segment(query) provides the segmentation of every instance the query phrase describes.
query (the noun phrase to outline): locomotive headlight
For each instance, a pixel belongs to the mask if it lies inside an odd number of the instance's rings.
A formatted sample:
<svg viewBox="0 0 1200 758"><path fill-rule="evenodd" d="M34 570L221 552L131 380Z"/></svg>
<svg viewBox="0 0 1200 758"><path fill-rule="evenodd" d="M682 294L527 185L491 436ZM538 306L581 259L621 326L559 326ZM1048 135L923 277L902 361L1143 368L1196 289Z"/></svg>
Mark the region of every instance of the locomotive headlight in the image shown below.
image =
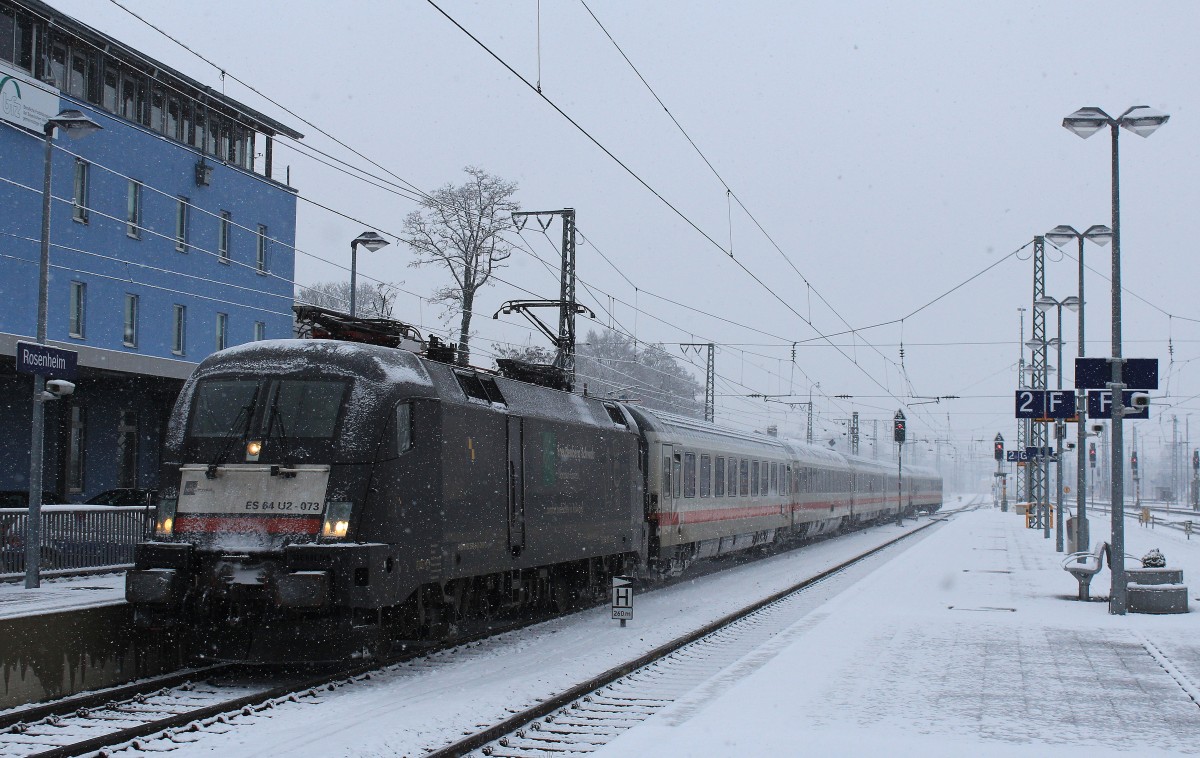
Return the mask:
<svg viewBox="0 0 1200 758"><path fill-rule="evenodd" d="M246 446L246 461L258 461L262 448L262 441L249 441Z"/></svg>
<svg viewBox="0 0 1200 758"><path fill-rule="evenodd" d="M350 517L353 505L351 502L331 502L327 505L321 532L322 539L333 540L344 539L348 533Z"/></svg>
<svg viewBox="0 0 1200 758"><path fill-rule="evenodd" d="M162 499L157 506L155 520L155 535L159 537L169 537L173 534L173 530L177 507L177 499Z"/></svg>

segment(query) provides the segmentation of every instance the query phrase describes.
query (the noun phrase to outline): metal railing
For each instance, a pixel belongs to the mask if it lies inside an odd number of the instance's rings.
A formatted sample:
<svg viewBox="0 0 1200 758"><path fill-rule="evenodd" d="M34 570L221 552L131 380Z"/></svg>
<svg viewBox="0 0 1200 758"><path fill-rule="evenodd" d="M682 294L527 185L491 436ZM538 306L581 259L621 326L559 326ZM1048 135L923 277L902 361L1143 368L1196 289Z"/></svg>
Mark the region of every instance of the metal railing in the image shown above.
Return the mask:
<svg viewBox="0 0 1200 758"><path fill-rule="evenodd" d="M42 556L41 567L42 571L74 570L133 564L135 545L152 535L155 509L151 506L49 505L42 508ZM28 517L27 508L0 508L0 578L22 574L25 570L25 539Z"/></svg>

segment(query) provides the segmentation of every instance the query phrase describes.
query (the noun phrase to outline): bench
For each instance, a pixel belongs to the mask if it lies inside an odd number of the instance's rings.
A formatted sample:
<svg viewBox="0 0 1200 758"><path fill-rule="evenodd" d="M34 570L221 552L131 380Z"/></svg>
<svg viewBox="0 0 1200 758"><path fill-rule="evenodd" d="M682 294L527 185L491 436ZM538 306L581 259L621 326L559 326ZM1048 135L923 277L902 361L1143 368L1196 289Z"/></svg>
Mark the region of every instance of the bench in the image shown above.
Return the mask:
<svg viewBox="0 0 1200 758"><path fill-rule="evenodd" d="M1090 601L1090 584L1093 578L1103 567L1106 554L1111 565L1111 559L1108 542L1099 542L1094 550L1069 554L1063 561L1062 567L1077 579L1079 585L1078 596L1079 601Z"/></svg>

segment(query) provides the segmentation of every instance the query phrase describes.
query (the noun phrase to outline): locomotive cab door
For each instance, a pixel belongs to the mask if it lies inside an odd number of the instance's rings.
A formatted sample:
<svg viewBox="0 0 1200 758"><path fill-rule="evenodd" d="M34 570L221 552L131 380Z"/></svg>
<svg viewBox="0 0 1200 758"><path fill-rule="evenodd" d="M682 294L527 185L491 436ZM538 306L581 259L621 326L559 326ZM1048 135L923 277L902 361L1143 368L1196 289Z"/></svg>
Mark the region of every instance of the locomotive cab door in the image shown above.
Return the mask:
<svg viewBox="0 0 1200 758"><path fill-rule="evenodd" d="M525 546L525 527L523 449L522 433L523 429L522 418L514 416L507 416L507 504L509 548L513 557L519 556Z"/></svg>

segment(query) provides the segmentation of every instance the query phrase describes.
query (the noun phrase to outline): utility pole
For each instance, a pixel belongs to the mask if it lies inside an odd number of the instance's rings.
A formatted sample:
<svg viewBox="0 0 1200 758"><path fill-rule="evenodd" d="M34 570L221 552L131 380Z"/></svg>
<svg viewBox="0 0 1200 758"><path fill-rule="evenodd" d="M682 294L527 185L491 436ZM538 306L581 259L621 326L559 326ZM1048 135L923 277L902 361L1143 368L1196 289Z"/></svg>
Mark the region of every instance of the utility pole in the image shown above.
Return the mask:
<svg viewBox="0 0 1200 758"><path fill-rule="evenodd" d="M715 365L714 358L715 344L711 343L684 343L680 345L681 350L694 349L698 352L702 349L707 349L707 361L705 389L705 421L714 422L715 418L715 397L714 393L715 381Z"/></svg>
<svg viewBox="0 0 1200 758"><path fill-rule="evenodd" d="M1031 477L1029 464L1027 461L1023 466L1018 463L1018 470L1016 478L1016 493L1017 502L1028 504L1029 500ZM1018 386L1023 389L1027 387L1024 339L1024 314L1026 310L1024 307L1019 307L1020 325ZM1016 448L1019 452L1025 450L1028 443L1028 430L1031 422L1027 419L1018 419Z"/></svg>
<svg viewBox="0 0 1200 758"><path fill-rule="evenodd" d="M532 321L544 332L548 331L540 321L530 313L529 308L558 306L559 312L558 334L554 340L557 350L553 365L562 371L568 391L574 387L576 334L575 317L579 311L590 312L576 304L576 235L575 210L570 207L558 210L530 212L514 212L511 217L520 230L529 217L535 217L544 232L548 228L554 215L562 218L562 234L560 280L560 299L556 301L509 301L500 308L503 313L520 312ZM550 217L543 224L542 217Z"/></svg>
<svg viewBox="0 0 1200 758"><path fill-rule="evenodd" d="M873 459L878 459L879 447L879 438L878 419L873 419L872 423L873 427Z"/></svg>
<svg viewBox="0 0 1200 758"><path fill-rule="evenodd" d="M1042 528L1045 540L1050 538L1048 489L1049 459L1041 453L1047 446L1046 424L1034 421L1031 425L1030 444L1039 452L1034 461L1027 462L1027 469L1032 468L1031 494L1037 505L1037 518L1035 526ZM1033 387L1044 392L1047 388L1047 355L1048 343L1046 339L1045 313L1034 307L1032 315L1032 341L1041 346L1032 350ZM1034 236L1033 265L1033 303L1045 296L1045 263L1044 236Z"/></svg>
<svg viewBox="0 0 1200 758"><path fill-rule="evenodd" d="M853 455L859 455L859 413L855 410L852 414L850 428L850 448Z"/></svg>
<svg viewBox="0 0 1200 758"><path fill-rule="evenodd" d="M898 477L897 482L898 502L897 521L898 525L902 525L904 508L903 497L903 480L902 469L903 447L906 437L906 418L902 410L896 410L893 426L894 432L894 441L897 446Z"/></svg>

